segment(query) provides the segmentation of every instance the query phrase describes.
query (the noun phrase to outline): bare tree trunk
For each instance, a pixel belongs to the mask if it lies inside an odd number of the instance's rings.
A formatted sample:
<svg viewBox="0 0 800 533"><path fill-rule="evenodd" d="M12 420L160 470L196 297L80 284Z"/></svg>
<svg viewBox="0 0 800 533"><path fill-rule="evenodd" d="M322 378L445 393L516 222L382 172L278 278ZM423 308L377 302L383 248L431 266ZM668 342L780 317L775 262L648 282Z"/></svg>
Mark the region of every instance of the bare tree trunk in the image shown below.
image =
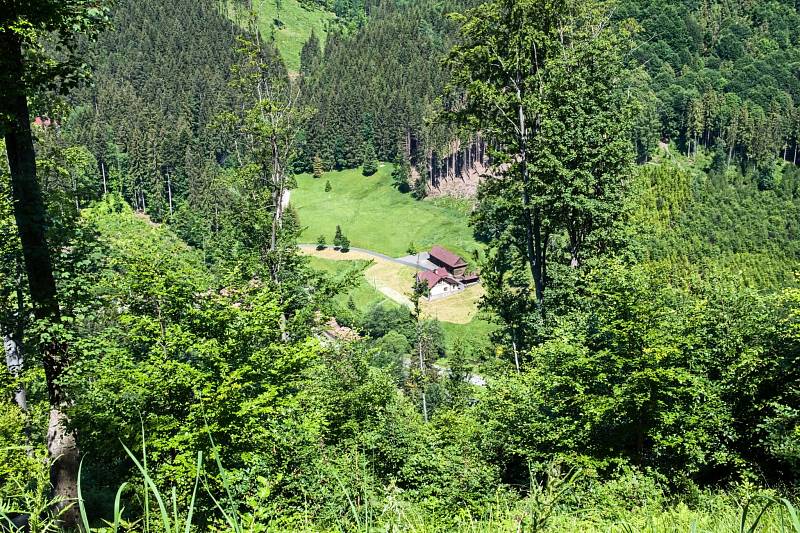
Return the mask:
<svg viewBox="0 0 800 533"><path fill-rule="evenodd" d="M61 321L60 311L50 253L45 236L46 213L36 173L36 164L26 95L21 90L0 103L7 118L0 126L3 130L10 169L15 220L19 234L34 316L38 320L55 325ZM65 427L66 416L63 411L69 402L59 382L68 364L68 353L65 344L55 336L41 345L41 355L44 368L50 406L50 423L48 431L48 448L52 462L50 474L54 492L62 507L75 501L77 493L78 450L74 434ZM21 80L23 71L20 43L12 32L0 33L0 54L6 55L8 65L17 72L12 77ZM72 506L61 515L65 528L75 528L78 522L77 506Z"/></svg>
<svg viewBox="0 0 800 533"><path fill-rule="evenodd" d="M518 107L519 157L520 171L522 183L522 192L523 214L526 232L526 246L529 266L534 280L536 299L541 307L543 300L543 286L541 274L540 253L541 220L538 210L532 210L528 188L527 139L527 127L525 113L521 102ZM520 102L522 98L518 95Z"/></svg>
<svg viewBox="0 0 800 533"><path fill-rule="evenodd" d="M3 335L3 343L7 368L9 372L16 380L22 372L24 361L22 351L16 339L10 334ZM14 400L18 407L24 412L28 411L26 392L24 386L20 385L14 393Z"/></svg>
<svg viewBox="0 0 800 533"><path fill-rule="evenodd" d="M512 339L512 348L513 350L515 363L516 371L518 374L522 371L521 370L518 352L516 341L515 339Z"/></svg>
<svg viewBox="0 0 800 533"><path fill-rule="evenodd" d="M421 384L420 383L422 398L422 402L424 421L428 423L428 413L426 396L425 385L425 368L423 350L423 344L422 340L421 329L418 322L417 328L418 332L418 350L420 374Z"/></svg>
<svg viewBox="0 0 800 533"><path fill-rule="evenodd" d="M168 171L167 176L168 199L169 211L171 217L173 214L172 190L171 187L171 175Z"/></svg>
<svg viewBox="0 0 800 533"><path fill-rule="evenodd" d="M107 186L106 171L104 162L101 161L101 171L103 183L103 192L104 196L107 195Z"/></svg>

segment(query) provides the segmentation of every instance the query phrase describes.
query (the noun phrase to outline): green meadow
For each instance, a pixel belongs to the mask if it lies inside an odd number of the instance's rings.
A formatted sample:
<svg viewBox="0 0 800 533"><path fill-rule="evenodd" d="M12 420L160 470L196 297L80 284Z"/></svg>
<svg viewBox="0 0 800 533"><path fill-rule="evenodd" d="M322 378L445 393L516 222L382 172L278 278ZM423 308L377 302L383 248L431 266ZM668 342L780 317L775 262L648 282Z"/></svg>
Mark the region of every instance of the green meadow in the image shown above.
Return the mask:
<svg viewBox="0 0 800 533"><path fill-rule="evenodd" d="M290 72L298 72L300 67L300 53L303 46L310 36L313 29L323 47L329 26L336 18L335 14L324 10L305 6L298 0L253 0L253 8L257 16L257 22L262 36L273 39L287 67ZM237 4L231 3L229 9L232 18L241 24L247 19L247 11Z"/></svg>
<svg viewBox="0 0 800 533"><path fill-rule="evenodd" d="M446 199L427 199L419 202L391 185L391 164L382 164L376 174L365 178L359 169L327 172L319 180L306 173L297 177L297 188L292 191L291 204L297 209L303 229L300 242L315 243L319 235L325 235L328 242L332 242L336 226L340 225L344 234L351 240L351 246L377 251L394 257L405 255L412 242L421 252L436 243L461 255L471 262L474 251L481 249L481 245L475 241L467 222L470 207L463 202ZM331 192L325 192L325 181L331 181Z"/></svg>

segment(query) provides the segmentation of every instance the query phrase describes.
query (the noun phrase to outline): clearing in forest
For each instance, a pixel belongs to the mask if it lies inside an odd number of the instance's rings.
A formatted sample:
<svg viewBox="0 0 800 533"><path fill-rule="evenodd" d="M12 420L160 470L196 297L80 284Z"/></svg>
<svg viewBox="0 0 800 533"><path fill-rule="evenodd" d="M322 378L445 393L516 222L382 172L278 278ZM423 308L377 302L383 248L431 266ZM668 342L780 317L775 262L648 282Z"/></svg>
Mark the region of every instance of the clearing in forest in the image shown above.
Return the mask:
<svg viewBox="0 0 800 533"><path fill-rule="evenodd" d="M298 212L301 225L305 228L300 238L301 242L314 243L320 235L324 235L328 243L332 242L336 226L340 225L344 234L350 239L351 246L368 249L394 257L405 256L411 242L422 252L438 244L472 261L473 252L481 249L481 245L475 241L467 222L471 205L469 200L457 200L449 198L427 199L420 202L394 188L391 179L392 164L382 164L376 174L365 178L359 169L325 173L319 180L306 173L297 177L297 188L292 191L291 202ZM325 184L329 181L332 189L326 193Z"/></svg>
<svg viewBox="0 0 800 533"><path fill-rule="evenodd" d="M400 305L409 306L410 302L406 296L410 293L415 269L355 251L343 253L330 248L320 251L304 247L301 252L310 256L311 267L338 276L351 269L367 267L358 286L338 298L342 304L350 297L357 308L364 310L375 304ZM425 317L438 319L442 324L448 344L451 347L457 338L476 348L488 346L488 335L495 328L478 315L477 302L483 294L483 289L479 284L468 288L459 293L440 300L421 302Z"/></svg>
<svg viewBox="0 0 800 533"><path fill-rule="evenodd" d="M253 0L253 9L256 13L260 32L265 38L273 39L290 73L297 73L300 69L300 53L303 46L310 36L313 29L323 47L329 25L337 17L334 13L320 9L305 6L298 0ZM247 9L243 7L239 0L229 0L229 13L232 19L241 25L246 25L248 16Z"/></svg>

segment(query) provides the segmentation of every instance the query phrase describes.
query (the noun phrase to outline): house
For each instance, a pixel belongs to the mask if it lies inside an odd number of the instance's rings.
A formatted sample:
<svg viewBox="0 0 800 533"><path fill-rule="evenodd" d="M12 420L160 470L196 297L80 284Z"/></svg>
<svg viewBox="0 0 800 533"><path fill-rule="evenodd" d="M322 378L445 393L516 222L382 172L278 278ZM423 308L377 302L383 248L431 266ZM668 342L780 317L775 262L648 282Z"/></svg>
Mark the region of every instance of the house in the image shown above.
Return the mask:
<svg viewBox="0 0 800 533"><path fill-rule="evenodd" d="M467 268L467 264L465 260L459 256L437 245L434 245L429 253L429 260L434 264L447 270L452 276L457 277L463 276Z"/></svg>
<svg viewBox="0 0 800 533"><path fill-rule="evenodd" d="M444 268L437 268L432 271L419 271L416 276L418 282L426 283L429 289L428 299L433 299L463 290L466 286L457 280Z"/></svg>

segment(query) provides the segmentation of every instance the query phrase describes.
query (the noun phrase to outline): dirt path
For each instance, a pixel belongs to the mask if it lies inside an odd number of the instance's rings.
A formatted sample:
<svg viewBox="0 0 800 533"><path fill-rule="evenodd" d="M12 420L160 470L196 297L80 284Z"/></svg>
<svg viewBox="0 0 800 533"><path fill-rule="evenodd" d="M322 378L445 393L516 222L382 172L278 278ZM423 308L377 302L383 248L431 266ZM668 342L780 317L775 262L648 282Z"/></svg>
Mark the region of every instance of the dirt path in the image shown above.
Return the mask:
<svg viewBox="0 0 800 533"><path fill-rule="evenodd" d="M317 250L317 244L298 244L298 248L304 251L312 251L312 254L326 259L341 260L351 260L375 258L424 271L424 268L402 258L395 258L381 253L366 249L355 247L351 247L348 252L343 253L330 246L322 250Z"/></svg>

